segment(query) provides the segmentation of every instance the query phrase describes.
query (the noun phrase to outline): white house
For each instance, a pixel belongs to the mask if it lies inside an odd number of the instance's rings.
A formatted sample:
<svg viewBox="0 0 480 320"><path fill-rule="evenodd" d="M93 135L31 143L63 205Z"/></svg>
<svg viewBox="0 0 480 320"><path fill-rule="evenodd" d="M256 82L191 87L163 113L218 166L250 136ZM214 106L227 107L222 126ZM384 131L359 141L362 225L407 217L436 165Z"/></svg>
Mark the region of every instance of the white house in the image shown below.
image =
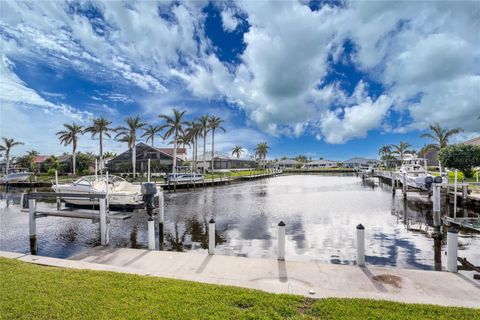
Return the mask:
<svg viewBox="0 0 480 320"><path fill-rule="evenodd" d="M305 164L304 164L303 168L305 169L324 168L337 168L338 166L338 162L334 161L324 160L315 160L317 161L312 161Z"/></svg>
<svg viewBox="0 0 480 320"><path fill-rule="evenodd" d="M284 159L275 162L270 165L271 167L279 169L294 169L302 165L302 163L296 160L290 159Z"/></svg>

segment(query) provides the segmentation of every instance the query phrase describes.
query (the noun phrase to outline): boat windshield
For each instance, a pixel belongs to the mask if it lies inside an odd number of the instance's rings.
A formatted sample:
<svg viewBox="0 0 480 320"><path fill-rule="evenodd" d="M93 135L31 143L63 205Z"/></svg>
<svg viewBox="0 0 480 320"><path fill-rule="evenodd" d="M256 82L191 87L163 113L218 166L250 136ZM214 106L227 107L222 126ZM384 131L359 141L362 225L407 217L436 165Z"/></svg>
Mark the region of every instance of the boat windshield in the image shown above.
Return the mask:
<svg viewBox="0 0 480 320"><path fill-rule="evenodd" d="M85 176L80 178L74 182L74 184L79 185L86 185L91 186L94 181L104 182L104 184L106 180L106 176L102 175L98 175L96 179L95 176ZM126 180L122 178L117 176L109 175L108 179L108 183L110 184L114 184L120 182L126 181Z"/></svg>

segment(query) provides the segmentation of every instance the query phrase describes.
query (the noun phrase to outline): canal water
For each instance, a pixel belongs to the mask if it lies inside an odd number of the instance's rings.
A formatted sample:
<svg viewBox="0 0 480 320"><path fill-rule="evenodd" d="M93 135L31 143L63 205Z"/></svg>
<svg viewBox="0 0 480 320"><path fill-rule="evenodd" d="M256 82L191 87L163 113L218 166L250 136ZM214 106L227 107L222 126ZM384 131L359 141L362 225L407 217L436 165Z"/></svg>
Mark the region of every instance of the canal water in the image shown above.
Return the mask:
<svg viewBox="0 0 480 320"><path fill-rule="evenodd" d="M251 257L276 258L277 226L280 221L286 222L286 260L317 260L324 263L354 264L356 255L356 225L364 224L366 232L366 260L368 264L431 270L435 269L434 253L439 250L445 267L445 243L437 242L434 246L431 207L426 195L410 195L406 202L399 191L394 197L389 186L347 175L290 175L223 186L171 193L165 193L165 238L167 250L184 251L192 250L205 251L207 247L207 237L208 221L215 218L217 231L217 254ZM90 221L65 218L48 217L37 219L38 254L55 257L67 257L100 244L99 226ZM19 206L21 190L0 193L0 250L29 253L28 214L21 211ZM110 246L115 247L147 248L147 217L145 212L135 212L130 220L111 222ZM476 265L480 265L480 234L460 232L460 257L465 257ZM40 207L54 208L55 204L39 203ZM459 215L476 215L472 212L461 211Z"/></svg>

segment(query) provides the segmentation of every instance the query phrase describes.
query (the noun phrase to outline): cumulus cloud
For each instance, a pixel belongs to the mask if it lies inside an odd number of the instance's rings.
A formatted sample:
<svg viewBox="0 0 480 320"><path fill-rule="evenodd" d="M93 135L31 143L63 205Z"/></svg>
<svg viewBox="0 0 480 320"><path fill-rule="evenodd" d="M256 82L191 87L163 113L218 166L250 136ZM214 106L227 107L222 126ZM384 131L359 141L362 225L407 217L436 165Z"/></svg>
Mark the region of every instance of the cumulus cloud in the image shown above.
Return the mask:
<svg viewBox="0 0 480 320"><path fill-rule="evenodd" d="M232 32L236 29L240 22L240 21L235 15L235 11L231 8L225 8L221 13L222 23L223 29L228 32Z"/></svg>

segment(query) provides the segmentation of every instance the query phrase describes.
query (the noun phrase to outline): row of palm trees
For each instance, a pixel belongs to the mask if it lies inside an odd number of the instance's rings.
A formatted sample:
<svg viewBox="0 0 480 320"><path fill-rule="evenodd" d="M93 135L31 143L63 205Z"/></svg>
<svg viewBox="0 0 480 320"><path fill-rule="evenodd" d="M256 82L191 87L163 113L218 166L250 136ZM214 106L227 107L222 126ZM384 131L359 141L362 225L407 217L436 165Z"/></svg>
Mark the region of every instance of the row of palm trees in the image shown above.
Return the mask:
<svg viewBox="0 0 480 320"><path fill-rule="evenodd" d="M442 128L439 123L435 123L429 126L430 132L426 133L420 135L420 137L429 139L433 141L433 143L428 144L423 147L419 152L420 154L424 155L430 151L434 150L438 151L448 146L449 140L453 135L463 132L463 129L459 128L450 129ZM394 160L395 159L394 155L397 155L402 161L405 154L413 154L418 153L414 150L411 150L411 144L407 142L401 141L398 145L393 144L387 145L382 146L379 150L379 154L384 161Z"/></svg>
<svg viewBox="0 0 480 320"><path fill-rule="evenodd" d="M72 146L72 150L73 174L76 175L76 154L79 136L90 132L92 140L98 136L99 144L100 171L103 169L103 141L105 137L112 138L111 133L115 133L114 139L126 143L129 149L132 153L132 163L133 173L135 176L136 170L136 145L138 138L146 138L147 144L150 140L152 146L154 146L156 136L161 136L164 140L172 138L173 148L173 173L176 173L177 155L177 150L180 143L184 146L193 146L193 157L194 169L197 170L198 144L200 138L203 138L203 168L204 174L206 167L206 143L209 132L211 135L212 169L213 165L215 142L215 132L218 130L227 131L221 126L224 121L220 118L215 116L203 115L199 119L192 121L186 121L185 116L186 112L173 109L172 115L160 114L159 118L163 120L164 124L160 125L154 125L148 124L142 121L139 116L125 118L125 125L114 128L110 126L112 122L102 117L93 119L91 126L85 127L75 124L64 124L64 130L57 132L57 136L61 144ZM143 134L139 135L141 130L143 130Z"/></svg>

